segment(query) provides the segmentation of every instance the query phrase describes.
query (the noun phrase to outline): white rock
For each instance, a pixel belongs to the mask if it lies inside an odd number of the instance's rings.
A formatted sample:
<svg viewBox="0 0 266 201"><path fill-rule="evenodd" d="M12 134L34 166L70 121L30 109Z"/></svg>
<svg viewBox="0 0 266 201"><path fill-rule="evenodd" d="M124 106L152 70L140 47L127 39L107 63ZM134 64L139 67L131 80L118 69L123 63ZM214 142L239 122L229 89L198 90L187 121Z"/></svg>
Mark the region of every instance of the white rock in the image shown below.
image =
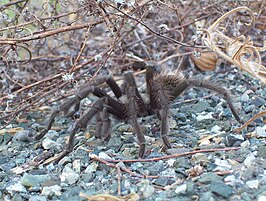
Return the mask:
<svg viewBox="0 0 266 201"><path fill-rule="evenodd" d="M249 154L251 155L248 155L244 161L244 164L248 167L253 166L256 158L255 157L253 154Z"/></svg>
<svg viewBox="0 0 266 201"><path fill-rule="evenodd" d="M79 173L78 175L75 171L68 167L66 167L63 169L63 173L60 176L61 182L66 182L71 185L75 183L76 183L79 178Z"/></svg>
<svg viewBox="0 0 266 201"><path fill-rule="evenodd" d="M266 199L266 195L259 195L257 201L265 201Z"/></svg>
<svg viewBox="0 0 266 201"><path fill-rule="evenodd" d="M86 173L86 174L95 172L97 170L98 164L95 162L93 162L89 165L88 165L84 172Z"/></svg>
<svg viewBox="0 0 266 201"><path fill-rule="evenodd" d="M200 114L196 117L197 122L198 122L209 119L213 119L212 113L211 112L204 115Z"/></svg>
<svg viewBox="0 0 266 201"><path fill-rule="evenodd" d="M249 99L249 95L245 93L241 96L241 101L248 101Z"/></svg>
<svg viewBox="0 0 266 201"><path fill-rule="evenodd" d="M257 180L249 180L251 181L247 181L246 184L249 188L256 189L258 189L259 185L259 181Z"/></svg>
<svg viewBox="0 0 266 201"><path fill-rule="evenodd" d="M47 201L46 197L44 196L35 195L31 197L30 197L28 201Z"/></svg>
<svg viewBox="0 0 266 201"><path fill-rule="evenodd" d="M46 196L50 196L54 195L59 196L61 195L61 187L59 185L55 185L53 186L49 186L43 187L41 194Z"/></svg>
<svg viewBox="0 0 266 201"><path fill-rule="evenodd" d="M155 188L153 186L149 185L148 184L142 193L143 198L148 198L154 194L155 190Z"/></svg>
<svg viewBox="0 0 266 201"><path fill-rule="evenodd" d="M113 159L104 152L100 152L99 154L99 158L106 160L111 160Z"/></svg>
<svg viewBox="0 0 266 201"><path fill-rule="evenodd" d="M78 160L74 160L72 164L73 164L73 168L75 172L80 173L81 167L81 163L80 159L76 159Z"/></svg>
<svg viewBox="0 0 266 201"><path fill-rule="evenodd" d="M216 171L223 171L230 170L232 166L230 164L227 160L222 160L218 158L215 159L215 164L218 166L213 170Z"/></svg>
<svg viewBox="0 0 266 201"><path fill-rule="evenodd" d="M260 126L256 127L255 132L256 136L259 137L266 137L266 132L264 127L258 127Z"/></svg>
<svg viewBox="0 0 266 201"><path fill-rule="evenodd" d="M241 147L246 148L250 146L250 144L249 140L245 140L245 141L241 143Z"/></svg>
<svg viewBox="0 0 266 201"><path fill-rule="evenodd" d="M233 186L234 186L236 182L236 179L234 175L229 175L230 176L226 176L224 179L224 180L226 183L227 184Z"/></svg>
<svg viewBox="0 0 266 201"><path fill-rule="evenodd" d="M6 190L11 193L16 192L27 192L26 188L20 183L16 183L14 184L13 184L7 187Z"/></svg>
<svg viewBox="0 0 266 201"><path fill-rule="evenodd" d="M187 184L184 184L177 186L175 190L175 192L176 194L185 193L187 189Z"/></svg>
<svg viewBox="0 0 266 201"><path fill-rule="evenodd" d="M213 132L219 132L221 129L221 127L217 125L216 125L212 127L211 130Z"/></svg>
<svg viewBox="0 0 266 201"><path fill-rule="evenodd" d="M176 161L175 159L170 159L165 162L171 167L173 167L173 166Z"/></svg>
<svg viewBox="0 0 266 201"><path fill-rule="evenodd" d="M42 144L43 148L47 150L52 148L56 146L59 146L59 144L52 140L48 138L44 138L42 142Z"/></svg>

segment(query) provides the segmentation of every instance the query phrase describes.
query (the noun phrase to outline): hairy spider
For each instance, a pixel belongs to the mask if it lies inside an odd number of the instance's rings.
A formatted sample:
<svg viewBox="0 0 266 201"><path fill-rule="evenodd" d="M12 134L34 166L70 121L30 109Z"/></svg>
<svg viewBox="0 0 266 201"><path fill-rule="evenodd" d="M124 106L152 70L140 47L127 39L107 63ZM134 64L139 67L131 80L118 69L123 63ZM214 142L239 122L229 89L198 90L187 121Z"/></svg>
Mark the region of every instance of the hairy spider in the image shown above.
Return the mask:
<svg viewBox="0 0 266 201"><path fill-rule="evenodd" d="M181 71L175 71L171 74L164 72L158 73L153 66L146 66L146 76L147 92L149 97L149 101L145 102L138 91L132 70L124 73L124 82L120 88L114 80L110 77L98 78L97 82L101 83L106 82L114 93L115 98L111 97L103 90L95 86L86 86L73 97L69 99L52 112L45 129L37 136L34 138L38 139L42 138L48 131L51 127L55 118L60 112L64 112L66 115L70 116L79 110L80 101L86 97L91 93L100 98L85 112L84 112L74 124L70 131L70 136L67 147L62 153L57 156L56 161L58 161L73 150L75 134L82 128L86 129L87 125L92 118L96 115L97 127L95 132L95 136L104 139L108 139L111 135L110 114L123 121L128 122L133 126L133 130L137 137L139 146L139 157L144 157L145 149L145 140L143 132L138 122L138 118L147 116L151 114L157 114L161 121L161 137L165 146L171 149L171 145L167 137L168 129L168 118L170 110L170 106L171 102L189 87L200 87L212 90L223 96L237 121L241 121L232 103L231 99L227 90L219 86L210 83L204 80L185 78Z"/></svg>

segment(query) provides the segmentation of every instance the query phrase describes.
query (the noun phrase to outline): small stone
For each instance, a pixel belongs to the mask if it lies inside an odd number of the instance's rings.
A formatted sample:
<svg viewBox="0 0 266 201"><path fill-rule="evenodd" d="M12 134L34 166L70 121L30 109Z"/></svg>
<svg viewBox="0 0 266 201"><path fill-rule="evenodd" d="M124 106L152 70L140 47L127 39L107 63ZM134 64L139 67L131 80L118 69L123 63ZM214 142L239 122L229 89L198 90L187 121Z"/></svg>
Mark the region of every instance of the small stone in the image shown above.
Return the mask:
<svg viewBox="0 0 266 201"><path fill-rule="evenodd" d="M256 108L256 106L252 104L253 105L251 105L244 107L243 108L246 113L254 111Z"/></svg>
<svg viewBox="0 0 266 201"><path fill-rule="evenodd" d="M231 187L227 185L222 182L220 182L214 181L216 182L212 182L210 186L210 190L214 193L219 195L225 198L229 198L232 193L233 192L232 187Z"/></svg>
<svg viewBox="0 0 266 201"><path fill-rule="evenodd" d="M224 180L226 183L227 184L233 186L234 186L236 182L236 179L234 175L229 175L230 176L226 176L224 179Z"/></svg>
<svg viewBox="0 0 266 201"><path fill-rule="evenodd" d="M222 179L221 177L214 173L205 173L203 174L202 174L198 180L200 182L204 184L208 184L215 181L221 181Z"/></svg>
<svg viewBox="0 0 266 201"><path fill-rule="evenodd" d="M149 171L151 175L158 175L165 167L165 163L164 165L163 161L160 161L156 162L156 163L152 165L147 168Z"/></svg>
<svg viewBox="0 0 266 201"><path fill-rule="evenodd" d="M222 128L220 126L216 125L211 128L211 132L216 132L214 133L221 131Z"/></svg>
<svg viewBox="0 0 266 201"><path fill-rule="evenodd" d="M166 177L162 178L159 178L155 180L154 184L158 185L159 186L163 186L163 187L167 185L168 181L168 178L164 178Z"/></svg>
<svg viewBox="0 0 266 201"><path fill-rule="evenodd" d="M53 186L49 186L43 187L41 194L41 195L48 196L46 197L55 195L57 196L60 196L61 194L61 187L59 185L55 185Z"/></svg>
<svg viewBox="0 0 266 201"><path fill-rule="evenodd" d="M25 187L20 183L16 183L11 185L10 185L5 189L8 191L12 193L13 192L22 192L26 193L27 191Z"/></svg>
<svg viewBox="0 0 266 201"><path fill-rule="evenodd" d="M13 136L11 133L5 133L4 136L3 140L4 138L4 144L6 144L12 140Z"/></svg>
<svg viewBox="0 0 266 201"><path fill-rule="evenodd" d="M32 134L33 133L29 130L24 130L17 132L14 136L12 140L13 141L17 141L30 142L34 140L31 136Z"/></svg>
<svg viewBox="0 0 266 201"><path fill-rule="evenodd" d="M262 106L266 104L266 103L265 99L260 97L256 97L252 103L253 104L257 107L257 108Z"/></svg>
<svg viewBox="0 0 266 201"><path fill-rule="evenodd" d="M107 145L109 147L121 147L122 142L120 137L114 136L109 140L109 141Z"/></svg>
<svg viewBox="0 0 266 201"><path fill-rule="evenodd" d="M81 167L81 160L79 159L75 160L74 160L72 164L73 164L73 170L78 173L80 173Z"/></svg>
<svg viewBox="0 0 266 201"><path fill-rule="evenodd" d="M240 146L244 148L248 148L250 145L250 144L249 140L244 140L246 141L242 142Z"/></svg>
<svg viewBox="0 0 266 201"><path fill-rule="evenodd" d="M149 180L145 179L142 179L138 184L139 188L140 187L139 189L142 193L142 197L144 198L148 198L154 194L155 190L155 189L151 184L150 186Z"/></svg>
<svg viewBox="0 0 266 201"><path fill-rule="evenodd" d="M166 177L176 177L176 173L174 168L169 168L165 169L165 170L160 172L160 175Z"/></svg>
<svg viewBox="0 0 266 201"><path fill-rule="evenodd" d="M185 194L187 189L187 184L183 183L185 184L180 185L176 187L175 192L177 194Z"/></svg>
<svg viewBox="0 0 266 201"><path fill-rule="evenodd" d="M244 139L242 135L237 135L229 134L231 135L227 135L224 140L225 146L229 147L236 146L238 145L238 147L241 143L242 141L243 143Z"/></svg>
<svg viewBox="0 0 266 201"><path fill-rule="evenodd" d="M13 196L11 201L23 201L24 199L17 193Z"/></svg>
<svg viewBox="0 0 266 201"><path fill-rule="evenodd" d="M265 201L266 199L266 191L263 192L257 196L257 201Z"/></svg>
<svg viewBox="0 0 266 201"><path fill-rule="evenodd" d="M89 165L88 165L84 172L85 173L87 174L92 173L96 171L98 167L98 163L94 162L93 162Z"/></svg>
<svg viewBox="0 0 266 201"><path fill-rule="evenodd" d="M197 122L203 121L204 120L213 119L212 113L209 113L205 114L199 114L196 118Z"/></svg>
<svg viewBox="0 0 266 201"><path fill-rule="evenodd" d="M257 137L264 137L262 138L266 137L266 135L265 126L261 127L257 126L255 130L255 133Z"/></svg>
<svg viewBox="0 0 266 201"><path fill-rule="evenodd" d="M178 111L175 115L175 119L183 122L186 122L187 118L185 114L183 113L178 113Z"/></svg>
<svg viewBox="0 0 266 201"><path fill-rule="evenodd" d="M70 168L66 166L63 170L63 172L60 176L61 182L66 182L71 185L77 182L79 178L79 174L78 174L73 170Z"/></svg>
<svg viewBox="0 0 266 201"><path fill-rule="evenodd" d="M142 194L143 198L147 198L151 197L154 193L155 192L155 188L153 186L149 185L145 186L147 187L142 191Z"/></svg>
<svg viewBox="0 0 266 201"><path fill-rule="evenodd" d="M216 199L214 199L212 192L207 192L202 195L204 196L201 196L200 201L216 201Z"/></svg>
<svg viewBox="0 0 266 201"><path fill-rule="evenodd" d="M99 158L109 161L107 160L114 160L104 152L100 152L99 154Z"/></svg>
<svg viewBox="0 0 266 201"><path fill-rule="evenodd" d="M26 173L25 173L21 179L21 184L28 187L39 186L44 182L48 181L49 179L50 181L50 177L47 175L34 175Z"/></svg>
<svg viewBox="0 0 266 201"><path fill-rule="evenodd" d="M256 159L254 155L253 154L249 154L251 155L248 155L244 161L244 164L248 167L249 167L253 166Z"/></svg>
<svg viewBox="0 0 266 201"><path fill-rule="evenodd" d="M42 142L42 144L43 148L47 150L51 149L56 146L61 146L59 144L52 140L48 138L45 138Z"/></svg>
<svg viewBox="0 0 266 201"><path fill-rule="evenodd" d="M216 171L226 171L231 169L232 167L227 160L222 160L218 158L216 158L214 163L216 163L214 164L218 166L213 170Z"/></svg>
<svg viewBox="0 0 266 201"><path fill-rule="evenodd" d="M165 162L171 167L173 167L176 161L175 159L170 159Z"/></svg>
<svg viewBox="0 0 266 201"><path fill-rule="evenodd" d="M198 154L193 155L191 159L191 162L194 164L208 165L206 164L210 161L209 160L206 155L207 154L200 153L196 153Z"/></svg>
<svg viewBox="0 0 266 201"><path fill-rule="evenodd" d="M30 197L28 201L47 201L46 197L44 196L35 195L35 196Z"/></svg>
<svg viewBox="0 0 266 201"><path fill-rule="evenodd" d="M247 102L249 99L249 95L245 93L241 96L241 101Z"/></svg>
<svg viewBox="0 0 266 201"><path fill-rule="evenodd" d="M210 107L209 103L205 101L200 101L192 107L192 110L196 112L196 113L200 113L206 110Z"/></svg>
<svg viewBox="0 0 266 201"><path fill-rule="evenodd" d="M249 180L251 181L247 181L246 184L249 188L256 189L258 189L259 185L259 181L257 180Z"/></svg>
<svg viewBox="0 0 266 201"><path fill-rule="evenodd" d="M258 148L258 157L266 158L266 146L264 145L260 145Z"/></svg>
<svg viewBox="0 0 266 201"><path fill-rule="evenodd" d="M50 139L53 140L57 140L59 136L59 133L57 131L53 130L49 130L45 136L45 137Z"/></svg>

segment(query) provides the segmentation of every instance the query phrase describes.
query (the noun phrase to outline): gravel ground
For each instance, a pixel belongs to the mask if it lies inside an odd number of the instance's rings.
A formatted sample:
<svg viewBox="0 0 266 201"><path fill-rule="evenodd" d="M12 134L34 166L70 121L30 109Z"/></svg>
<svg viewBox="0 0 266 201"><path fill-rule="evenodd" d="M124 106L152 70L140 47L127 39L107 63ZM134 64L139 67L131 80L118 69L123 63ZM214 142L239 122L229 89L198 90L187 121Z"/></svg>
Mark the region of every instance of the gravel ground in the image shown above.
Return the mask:
<svg viewBox="0 0 266 201"><path fill-rule="evenodd" d="M243 200L247 201L254 200L262 201L266 200L266 148L265 143L266 127L260 118L240 134L234 133L234 129L240 126L232 116L224 100L216 94L199 88L189 90L176 100L172 107L170 139L173 145L173 149L163 151L159 135L159 120L153 115L140 120L145 130L147 146L150 153L147 157L151 161L120 161L126 159L137 159L138 147L130 125L117 122L113 124L112 137L109 142L101 142L93 137L93 125L88 131L77 133L75 148L71 154L63 158L58 164L36 165L35 161L40 160L39 156L51 156L55 153L59 153L66 146L67 129L73 121L62 116L58 117L54 128L41 141L32 141L31 137L42 127L42 123L47 115L39 111L29 113L27 117L28 121L22 121L19 125L11 124L0 136L0 200L13 201L80 200L100 200L101 196L111 201L116 200L150 200L154 201L177 200L181 201L196 200L205 201L228 200ZM260 87L258 81L245 75L241 75L233 69L225 74L219 74L209 73L212 80L230 90L236 107L245 121L259 111L265 110L265 98L266 90ZM220 149L220 151L207 152L201 151L208 149ZM80 193L89 196L98 195L98 198L80 196ZM187 152L193 152L185 156L176 156ZM116 162L107 163L111 160L121 160ZM165 157L173 155L172 159ZM222 152L221 149L230 149ZM234 151L232 147L238 147Z"/></svg>

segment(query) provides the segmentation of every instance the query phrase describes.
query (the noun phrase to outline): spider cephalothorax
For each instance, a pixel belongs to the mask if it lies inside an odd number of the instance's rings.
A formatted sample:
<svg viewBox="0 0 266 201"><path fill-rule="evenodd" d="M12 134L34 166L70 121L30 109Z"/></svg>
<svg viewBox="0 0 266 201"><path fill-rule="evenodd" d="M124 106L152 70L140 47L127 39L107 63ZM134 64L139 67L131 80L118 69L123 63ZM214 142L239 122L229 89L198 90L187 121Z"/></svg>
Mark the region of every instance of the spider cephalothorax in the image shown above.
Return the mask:
<svg viewBox="0 0 266 201"><path fill-rule="evenodd" d="M146 66L146 76L147 92L149 99L146 103L141 96L138 90L132 70L124 73L124 81L121 87L110 77L106 77L98 78L96 81L101 83L106 82L114 93L115 97L112 97L103 90L95 86L86 86L75 95L57 108L51 115L47 126L35 139L39 139L43 137L51 127L55 117L61 112L63 112L68 115L73 115L75 111L79 110L80 101L91 93L100 98L85 112L84 112L74 124L70 132L70 136L67 148L56 159L57 161L72 151L73 147L75 134L82 128L86 128L88 123L95 115L97 124L95 136L104 139L110 138L111 134L111 127L110 114L114 116L122 121L129 122L133 127L134 132L137 136L139 147L139 157L144 157L145 151L145 140L143 132L138 122L138 118L152 114L157 114L161 121L161 135L164 145L168 148L172 147L167 137L168 131L168 118L170 110L170 103L185 90L190 87L200 87L212 90L217 92L225 98L236 120L241 121L231 101L229 94L224 88L210 83L204 80L185 78L180 71L173 71L172 73L162 72L157 72L153 66Z"/></svg>

